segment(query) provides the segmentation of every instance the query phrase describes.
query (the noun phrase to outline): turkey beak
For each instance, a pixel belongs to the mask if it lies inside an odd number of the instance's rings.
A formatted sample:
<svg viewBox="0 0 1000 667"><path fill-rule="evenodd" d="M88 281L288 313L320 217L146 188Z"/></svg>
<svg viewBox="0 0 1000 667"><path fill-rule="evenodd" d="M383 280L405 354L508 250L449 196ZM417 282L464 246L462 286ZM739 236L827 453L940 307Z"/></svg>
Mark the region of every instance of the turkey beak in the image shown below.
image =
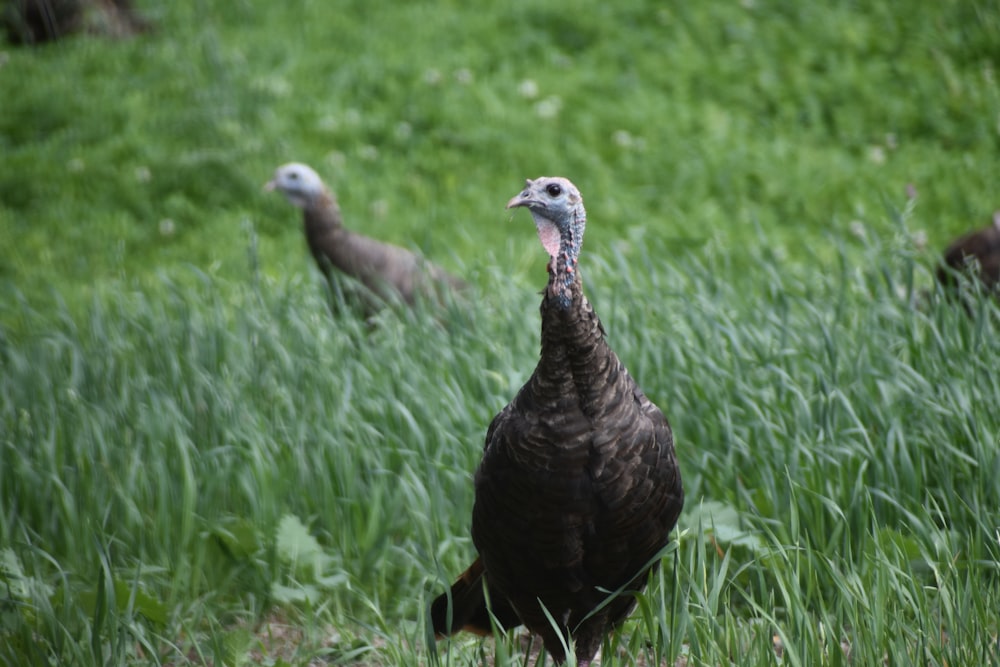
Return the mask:
<svg viewBox="0 0 1000 667"><path fill-rule="evenodd" d="M531 192L527 189L510 199L505 208L510 209L517 207L527 207L534 203L535 203L531 196Z"/></svg>

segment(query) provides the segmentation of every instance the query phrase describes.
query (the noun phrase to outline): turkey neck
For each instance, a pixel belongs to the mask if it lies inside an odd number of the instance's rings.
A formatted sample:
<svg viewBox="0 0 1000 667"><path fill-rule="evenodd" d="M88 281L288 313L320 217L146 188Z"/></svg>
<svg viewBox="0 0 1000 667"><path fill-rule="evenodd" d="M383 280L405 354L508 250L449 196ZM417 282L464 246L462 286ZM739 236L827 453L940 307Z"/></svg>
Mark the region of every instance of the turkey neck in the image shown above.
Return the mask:
<svg viewBox="0 0 1000 667"><path fill-rule="evenodd" d="M558 249L555 254L550 254L549 279L541 306L542 323L540 360L532 379L534 394L540 398L558 403L568 396L576 396L585 412L591 412L588 407L613 380L612 375L618 365L616 357L605 342L603 328L597 315L583 293L582 281L578 269L578 258L582 245L586 222L586 213L581 203L572 212L568 224L559 225L541 216L535 218L542 244L552 252L551 230L558 229ZM614 359L616 363L608 364L608 359Z"/></svg>
<svg viewBox="0 0 1000 667"><path fill-rule="evenodd" d="M356 258L352 257L349 249L352 233L343 226L341 213L336 199L328 192L324 192L305 209L304 216L305 235L312 254L321 267L327 262L331 263L341 271L351 271L352 263Z"/></svg>
<svg viewBox="0 0 1000 667"><path fill-rule="evenodd" d="M551 245L547 244L546 237L551 238L547 230L558 229L559 241L558 252L550 256L549 271L549 282L545 293L547 300L552 300L555 308L565 310L573 309L574 303L574 293L583 294L577 269L578 259L582 244L586 221L586 214L581 204L573 211L571 223L561 227L544 218L546 224L544 226L536 219L540 238L551 254Z"/></svg>
<svg viewBox="0 0 1000 667"><path fill-rule="evenodd" d="M304 216L305 228L307 238L312 239L335 234L344 231L341 212L338 203L329 192L323 192L306 207Z"/></svg>
<svg viewBox="0 0 1000 667"><path fill-rule="evenodd" d="M560 281L557 270L549 281L550 288L554 281L563 288L556 294L547 293L541 304L541 353L538 365L530 381L531 393L543 404L564 405L567 398L574 397L581 411L593 417L602 410L601 406L608 403L609 394L615 394L616 381L623 377L618 360L605 341L603 328L599 318L584 294L579 276L574 274L568 283Z"/></svg>

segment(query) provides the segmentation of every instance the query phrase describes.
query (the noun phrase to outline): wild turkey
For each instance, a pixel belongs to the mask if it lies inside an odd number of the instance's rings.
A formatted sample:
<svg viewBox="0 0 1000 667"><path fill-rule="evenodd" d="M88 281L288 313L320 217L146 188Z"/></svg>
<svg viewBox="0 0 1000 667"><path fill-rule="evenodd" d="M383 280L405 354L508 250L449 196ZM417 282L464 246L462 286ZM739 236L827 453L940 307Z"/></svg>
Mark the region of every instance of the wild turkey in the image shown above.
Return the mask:
<svg viewBox="0 0 1000 667"><path fill-rule="evenodd" d="M377 297L366 304L371 310L378 306L377 300L392 301L399 299L408 304L413 304L419 297L437 299L442 290L459 290L464 288L464 282L406 249L376 240L349 230L343 226L342 217L336 198L314 170L302 163L288 163L278 168L273 177L265 186L265 190L278 190L295 206L303 210L305 233L309 248L317 264L329 281L335 280L334 269L355 279Z"/></svg>
<svg viewBox="0 0 1000 667"><path fill-rule="evenodd" d="M431 608L432 626L440 637L463 629L484 634L491 631L484 595L484 579L495 619L506 629L522 623L542 637L546 650L560 663L566 656L559 634L573 640L578 664L589 665L607 632L623 622L636 603L630 592L642 589L682 510L683 490L670 427L661 410L651 403L607 344L601 322L584 295L577 265L586 221L581 194L566 178L543 177L528 181L523 191L509 201L506 208L525 207L531 212L540 239L550 257L548 282L541 304L541 356L532 376L489 426L482 460L476 473L471 535L480 557ZM598 610L611 591L626 591ZM546 609L558 627L558 634L546 616Z"/></svg>
<svg viewBox="0 0 1000 667"><path fill-rule="evenodd" d="M0 10L0 19L6 30L8 39L14 44L32 45L58 39L83 30L96 34L114 38L122 38L150 30L151 24L136 13L130 0L13 0Z"/></svg>
<svg viewBox="0 0 1000 667"><path fill-rule="evenodd" d="M976 271L975 275L987 290L995 290L1000 284L1000 210L993 215L993 225L973 231L955 240L944 252L943 263L937 270L937 280L946 288L952 290L957 286L955 273L971 270ZM977 268L973 269L972 264L978 264Z"/></svg>

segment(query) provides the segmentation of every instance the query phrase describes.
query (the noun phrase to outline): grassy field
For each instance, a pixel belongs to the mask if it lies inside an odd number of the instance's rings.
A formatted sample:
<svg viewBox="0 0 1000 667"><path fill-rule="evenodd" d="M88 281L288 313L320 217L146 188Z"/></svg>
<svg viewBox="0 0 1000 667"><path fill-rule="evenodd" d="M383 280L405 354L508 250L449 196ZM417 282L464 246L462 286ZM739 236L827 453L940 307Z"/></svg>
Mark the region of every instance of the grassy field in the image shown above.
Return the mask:
<svg viewBox="0 0 1000 667"><path fill-rule="evenodd" d="M951 235L985 223L1000 203L1000 10L989 3L709 2L685 5L577 0L556 7L517 0L486 11L467 2L241 2L138 3L158 30L124 42L81 36L41 48L0 50L0 408L0 665L87 665L526 664L517 636L484 642L468 636L431 647L425 606L474 556L468 532L474 471L488 422L530 374L538 355L537 305L545 258L526 215L510 216L502 207L529 175L564 174L581 186L591 222L582 258L587 290L621 359L674 426L687 497L675 544L630 621L605 647L601 664L772 665L1000 665L1000 308L990 299L975 300L972 316L934 297L933 258ZM334 185L350 226L419 250L474 283L471 297L442 311L383 312L373 324L329 309L327 292L308 260L297 214L280 198L259 191L276 165L289 160L308 161Z"/></svg>

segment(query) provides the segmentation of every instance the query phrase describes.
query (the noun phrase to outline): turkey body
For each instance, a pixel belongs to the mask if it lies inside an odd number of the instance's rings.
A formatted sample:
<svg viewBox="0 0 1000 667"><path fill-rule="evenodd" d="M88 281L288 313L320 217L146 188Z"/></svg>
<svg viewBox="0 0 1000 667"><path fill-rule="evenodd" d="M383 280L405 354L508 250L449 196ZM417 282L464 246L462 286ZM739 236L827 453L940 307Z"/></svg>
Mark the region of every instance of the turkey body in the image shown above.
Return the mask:
<svg viewBox="0 0 1000 667"><path fill-rule="evenodd" d="M6 29L8 39L13 44L38 44L59 39L76 32L85 31L110 37L126 37L149 30L152 25L136 13L130 0L16 0L0 10L0 22Z"/></svg>
<svg viewBox="0 0 1000 667"><path fill-rule="evenodd" d="M465 283L434 264L404 248L383 242L350 230L344 226L341 211L334 195L312 168L300 163L290 163L279 167L264 189L281 191L291 203L303 211L304 233L311 253L317 265L329 281L338 279L338 274L357 280L374 299L368 299L368 310L377 309L379 301L400 301L412 305L420 298L439 299L444 291L464 290Z"/></svg>
<svg viewBox="0 0 1000 667"><path fill-rule="evenodd" d="M481 558L451 588L451 624L447 623L448 593L439 597L432 606L432 620L439 635L463 629L486 632L483 589L485 579L495 617L507 628L520 622L542 637L547 651L559 661L566 659L561 636L573 642L577 661L584 666L592 660L607 632L623 622L636 603L629 593L642 589L677 520L683 504L683 491L670 427L662 412L645 396L606 341L602 323L584 295L576 263L586 218L578 191L566 178L540 178L531 182L508 206L528 206L535 220L539 236L550 255L549 278L541 306L541 354L533 375L488 427L482 460L476 472L471 536ZM613 591L625 592L602 606Z"/></svg>
<svg viewBox="0 0 1000 667"><path fill-rule="evenodd" d="M937 279L945 287L954 289L956 281L954 273L968 270L970 264L974 262L979 265L976 276L988 290L996 289L1000 282L1000 210L994 214L993 222L990 226L970 232L953 241L945 251L943 257L943 265L938 268Z"/></svg>

